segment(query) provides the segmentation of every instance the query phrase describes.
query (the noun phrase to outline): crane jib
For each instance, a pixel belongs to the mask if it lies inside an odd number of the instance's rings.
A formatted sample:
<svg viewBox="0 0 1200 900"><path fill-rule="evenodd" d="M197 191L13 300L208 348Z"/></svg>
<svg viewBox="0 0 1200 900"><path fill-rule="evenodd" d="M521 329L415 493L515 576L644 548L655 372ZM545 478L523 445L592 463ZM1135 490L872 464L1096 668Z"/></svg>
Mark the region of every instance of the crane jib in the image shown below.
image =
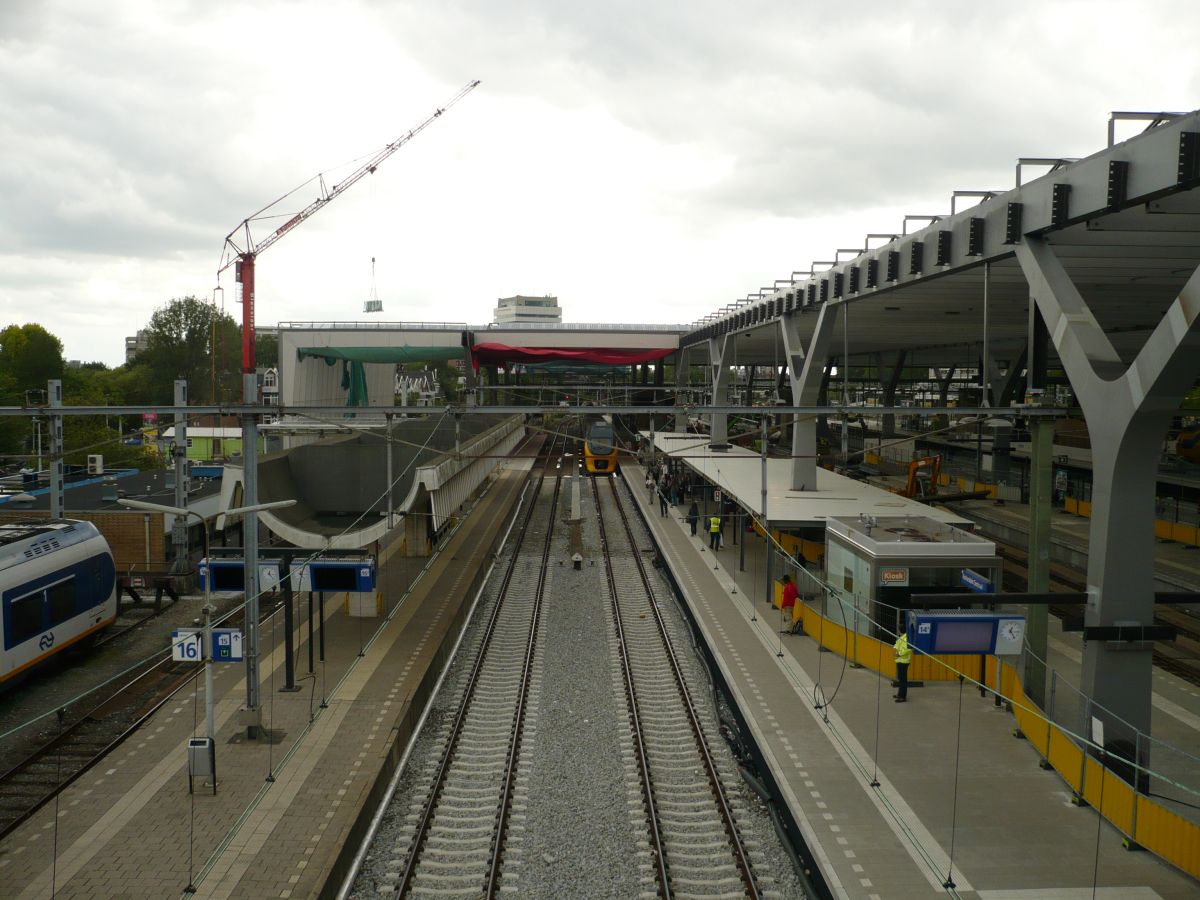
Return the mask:
<svg viewBox="0 0 1200 900"><path fill-rule="evenodd" d="M254 346L254 258L260 253L367 174L373 174L379 164L479 84L480 80L473 80L461 89L445 106L437 109L434 114L394 143L388 145L371 160L354 172L332 190L297 213L256 245L250 234L251 223L295 192L290 192L245 220L226 239L226 246L236 251L243 288L243 372L253 373L255 369ZM246 250L240 252L231 237L244 227L246 238ZM223 256L223 263L218 270L218 275L234 261ZM323 176L321 182L321 193L325 194Z"/></svg>

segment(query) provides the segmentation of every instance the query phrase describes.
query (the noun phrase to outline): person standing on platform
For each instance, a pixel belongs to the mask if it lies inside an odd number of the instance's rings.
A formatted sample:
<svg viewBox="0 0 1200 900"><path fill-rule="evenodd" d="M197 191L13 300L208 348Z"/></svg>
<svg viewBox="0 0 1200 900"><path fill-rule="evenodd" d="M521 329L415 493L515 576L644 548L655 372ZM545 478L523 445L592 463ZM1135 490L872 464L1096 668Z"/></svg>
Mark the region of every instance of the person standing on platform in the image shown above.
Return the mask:
<svg viewBox="0 0 1200 900"><path fill-rule="evenodd" d="M709 518L710 543L710 547L714 552L720 549L720 543L722 520L720 515L714 514Z"/></svg>
<svg viewBox="0 0 1200 900"><path fill-rule="evenodd" d="M789 574L784 574L781 580L783 584L783 589L781 601L781 609L785 616L787 628L783 630L789 633L791 633L794 615L794 609L798 595L798 591L795 583Z"/></svg>
<svg viewBox="0 0 1200 900"><path fill-rule="evenodd" d="M686 517L688 523L690 527L691 536L697 536L697 531L698 523L700 515L698 505L696 501L692 501Z"/></svg>
<svg viewBox="0 0 1200 900"><path fill-rule="evenodd" d="M660 516L665 517L668 511L668 500L665 487L660 486L658 490L658 495L660 510Z"/></svg>
<svg viewBox="0 0 1200 900"><path fill-rule="evenodd" d="M908 685L908 671L912 656L912 650L909 645L906 631L902 631L894 644L898 691L894 696L895 702L906 702Z"/></svg>

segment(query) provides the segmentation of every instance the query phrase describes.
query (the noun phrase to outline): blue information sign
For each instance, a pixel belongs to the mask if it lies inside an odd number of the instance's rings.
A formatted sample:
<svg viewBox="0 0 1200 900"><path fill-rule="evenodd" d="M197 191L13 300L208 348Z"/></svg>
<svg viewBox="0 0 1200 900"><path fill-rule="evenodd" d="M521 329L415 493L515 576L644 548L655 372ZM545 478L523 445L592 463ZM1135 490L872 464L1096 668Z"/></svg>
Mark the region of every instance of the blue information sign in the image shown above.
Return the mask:
<svg viewBox="0 0 1200 900"><path fill-rule="evenodd" d="M243 635L239 629L231 629L221 628L212 630L212 650L211 659L215 662L239 662L243 660Z"/></svg>
<svg viewBox="0 0 1200 900"><path fill-rule="evenodd" d="M993 582L971 569L963 569L961 572L961 583L975 593L994 593L994 587Z"/></svg>

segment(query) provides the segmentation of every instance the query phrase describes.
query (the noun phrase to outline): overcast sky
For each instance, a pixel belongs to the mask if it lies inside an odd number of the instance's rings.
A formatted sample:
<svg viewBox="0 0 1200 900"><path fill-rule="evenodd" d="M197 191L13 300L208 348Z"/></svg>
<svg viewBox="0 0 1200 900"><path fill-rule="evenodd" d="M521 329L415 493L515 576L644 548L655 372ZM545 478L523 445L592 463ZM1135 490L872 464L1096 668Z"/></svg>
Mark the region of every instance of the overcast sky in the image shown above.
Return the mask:
<svg viewBox="0 0 1200 900"><path fill-rule="evenodd" d="M875 233L899 230L903 214L947 213L951 190L1009 188L1017 156L1083 156L1103 148L1109 111L1200 108L1200 14L1194 0L820 3L803 0L580 2L573 0L490 0L291 2L208 0L0 0L0 325L39 321L63 340L67 358L121 363L124 339L174 296L212 297L224 238L243 218L322 171L334 185L361 159L402 135L474 78L482 85L365 179L263 254L258 263L257 322L363 320L374 256L382 320L487 323L498 296L556 293L568 322L688 322ZM220 278L226 310L241 320L231 268ZM309 186L281 209L294 212L317 195Z"/></svg>

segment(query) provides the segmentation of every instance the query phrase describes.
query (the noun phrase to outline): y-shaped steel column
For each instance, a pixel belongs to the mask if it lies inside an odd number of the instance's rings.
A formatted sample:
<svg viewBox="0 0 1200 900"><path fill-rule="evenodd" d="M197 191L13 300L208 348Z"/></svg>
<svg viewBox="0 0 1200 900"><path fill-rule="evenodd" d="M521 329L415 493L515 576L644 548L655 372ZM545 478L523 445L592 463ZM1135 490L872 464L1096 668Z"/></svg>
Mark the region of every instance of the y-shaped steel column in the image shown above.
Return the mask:
<svg viewBox="0 0 1200 900"><path fill-rule="evenodd" d="M1002 373L996 360L996 351L994 347L985 362L989 375L989 389L984 398L984 405L995 407L1006 407L1010 406L1022 377L1027 354L1026 347L1022 346L1009 363L1006 372Z"/></svg>
<svg viewBox="0 0 1200 900"><path fill-rule="evenodd" d="M708 340L712 393L712 405L727 405L730 373L735 335L729 334ZM724 413L715 413L711 415L710 438L712 444L723 445L728 443L728 416Z"/></svg>
<svg viewBox="0 0 1200 900"><path fill-rule="evenodd" d="M820 307L814 331L807 349L803 345L798 327L799 316L795 313L783 317L779 322L786 362L792 389L792 401L794 406L815 406L820 393L831 339L841 310L840 304L825 303ZM794 417L792 436L792 490L815 490L817 486L817 453L816 416L799 414Z"/></svg>
<svg viewBox="0 0 1200 900"><path fill-rule="evenodd" d="M1163 435L1175 410L1200 373L1200 268L1194 272L1130 366L1123 363L1048 243L1038 237L1027 237L1015 252L1087 421L1092 443L1093 485L1085 624L1091 626L1127 623L1150 625L1153 619L1154 498L1157 466ZM1084 650L1083 689L1094 701L1090 715L1104 722L1106 743L1133 739L1128 726L1150 733L1152 661L1150 644L1087 641Z"/></svg>

